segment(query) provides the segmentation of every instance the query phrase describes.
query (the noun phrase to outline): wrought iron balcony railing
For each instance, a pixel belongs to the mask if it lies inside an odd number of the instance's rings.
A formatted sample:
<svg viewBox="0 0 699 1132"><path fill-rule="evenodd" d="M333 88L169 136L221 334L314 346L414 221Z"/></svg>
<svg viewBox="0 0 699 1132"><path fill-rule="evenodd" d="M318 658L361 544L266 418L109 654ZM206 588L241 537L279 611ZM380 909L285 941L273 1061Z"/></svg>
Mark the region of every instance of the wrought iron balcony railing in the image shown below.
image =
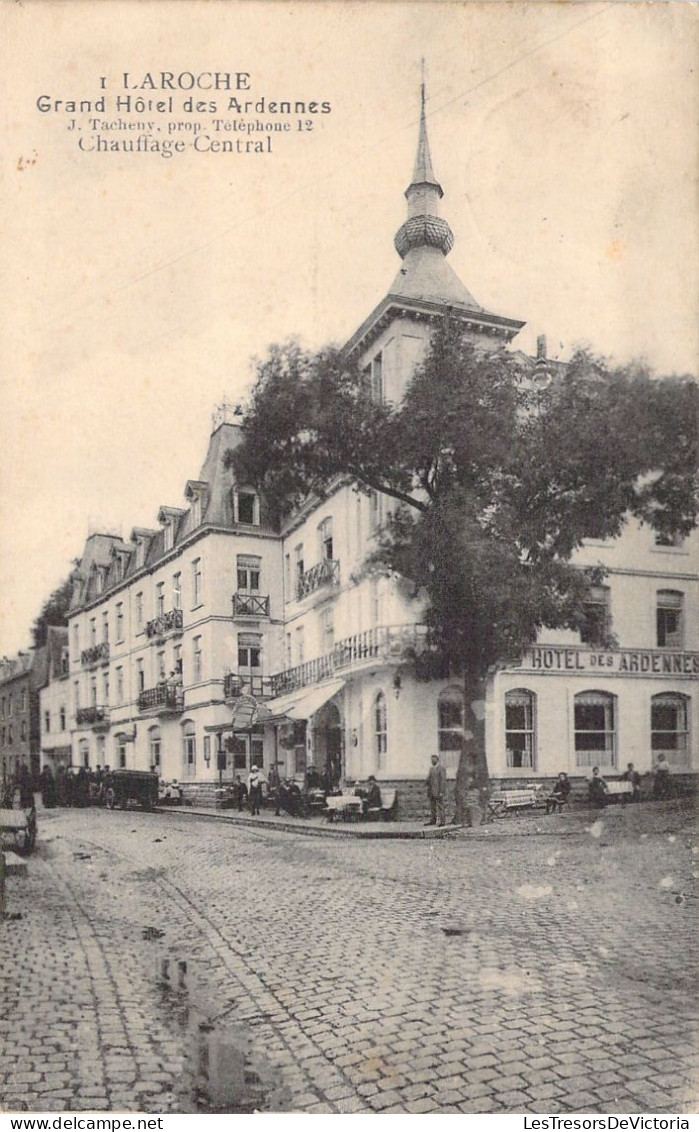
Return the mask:
<svg viewBox="0 0 699 1132"><path fill-rule="evenodd" d="M91 726L96 728L109 726L109 710L107 707L95 705L76 709L76 722L77 726Z"/></svg>
<svg viewBox="0 0 699 1132"><path fill-rule="evenodd" d="M161 614L147 622L145 628L145 633L148 638L165 636L168 632L182 630L183 626L183 613L181 609L174 609Z"/></svg>
<svg viewBox="0 0 699 1132"><path fill-rule="evenodd" d="M337 642L331 651L319 657L282 671L271 677L273 695L277 696L326 679L341 671L358 667L372 661L393 662L400 663L411 659L428 650L427 627L418 623L398 626L382 626L356 634Z"/></svg>
<svg viewBox="0 0 699 1132"><path fill-rule="evenodd" d="M270 600L268 595L262 595L254 594L238 591L233 596L233 616L269 617L270 609Z"/></svg>
<svg viewBox="0 0 699 1132"><path fill-rule="evenodd" d="M227 673L224 677L224 696L226 700L236 699L242 695L251 695L257 699L269 698L272 694L272 678L241 673Z"/></svg>
<svg viewBox="0 0 699 1132"><path fill-rule="evenodd" d="M163 684L150 689L140 691L138 698L138 712L144 712L153 710L164 714L170 712L174 713L183 711L184 705L184 696L182 687Z"/></svg>
<svg viewBox="0 0 699 1132"><path fill-rule="evenodd" d="M81 662L83 666L90 666L100 663L105 663L109 661L110 649L108 642L102 642L81 651Z"/></svg>
<svg viewBox="0 0 699 1132"><path fill-rule="evenodd" d="M340 562L336 559L324 559L313 567L299 576L296 586L296 596L299 600L311 594L316 590L325 585L338 585L340 578Z"/></svg>

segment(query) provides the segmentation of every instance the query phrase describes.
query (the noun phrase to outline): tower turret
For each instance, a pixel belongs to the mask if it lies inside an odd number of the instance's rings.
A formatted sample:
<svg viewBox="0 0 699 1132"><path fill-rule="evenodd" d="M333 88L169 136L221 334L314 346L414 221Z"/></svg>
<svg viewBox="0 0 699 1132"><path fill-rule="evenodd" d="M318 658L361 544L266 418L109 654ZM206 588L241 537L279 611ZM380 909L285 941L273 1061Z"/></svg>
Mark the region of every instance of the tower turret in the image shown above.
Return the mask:
<svg viewBox="0 0 699 1132"><path fill-rule="evenodd" d="M439 249L446 257L453 247L454 237L449 225L440 215L440 201L444 194L441 186L434 175L426 126L425 103L425 88L424 81L421 85L421 110L417 153L412 180L405 193L408 204L408 217L395 236L395 247L403 260L412 248L433 247Z"/></svg>

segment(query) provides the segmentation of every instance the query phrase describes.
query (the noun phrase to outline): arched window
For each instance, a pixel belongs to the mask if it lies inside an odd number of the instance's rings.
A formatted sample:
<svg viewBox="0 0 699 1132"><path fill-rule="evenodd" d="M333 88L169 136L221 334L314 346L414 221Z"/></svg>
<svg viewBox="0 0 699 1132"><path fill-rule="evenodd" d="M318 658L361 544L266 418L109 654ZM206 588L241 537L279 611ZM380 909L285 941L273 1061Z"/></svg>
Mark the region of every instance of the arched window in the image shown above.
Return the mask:
<svg viewBox="0 0 699 1132"><path fill-rule="evenodd" d="M670 765L683 766L689 762L688 728L689 698L683 695L672 693L657 694L651 698L651 746L654 763L661 751Z"/></svg>
<svg viewBox="0 0 699 1132"><path fill-rule="evenodd" d="M505 730L507 766L511 768L527 768L534 769L536 764L536 696L528 690L519 688L508 692L505 697Z"/></svg>
<svg viewBox="0 0 699 1132"><path fill-rule="evenodd" d="M380 770L385 768L387 752L387 711L386 698L383 692L379 692L376 697L374 703L374 731L376 766Z"/></svg>
<svg viewBox="0 0 699 1132"><path fill-rule="evenodd" d="M442 763L445 767L457 768L463 744L464 695L462 688L452 685L441 692L438 701L438 748Z"/></svg>
<svg viewBox="0 0 699 1132"><path fill-rule="evenodd" d="M607 766L616 766L616 721L615 696L601 691L590 691L577 694L574 703L574 717L576 765L582 767Z"/></svg>
<svg viewBox="0 0 699 1132"><path fill-rule="evenodd" d="M185 721L182 726L183 740L183 777L194 777L196 773L196 741L195 726L192 721Z"/></svg>
<svg viewBox="0 0 699 1132"><path fill-rule="evenodd" d="M149 736L149 746L150 766L154 769L159 772L161 765L161 732L159 726L154 726L149 729L148 738Z"/></svg>

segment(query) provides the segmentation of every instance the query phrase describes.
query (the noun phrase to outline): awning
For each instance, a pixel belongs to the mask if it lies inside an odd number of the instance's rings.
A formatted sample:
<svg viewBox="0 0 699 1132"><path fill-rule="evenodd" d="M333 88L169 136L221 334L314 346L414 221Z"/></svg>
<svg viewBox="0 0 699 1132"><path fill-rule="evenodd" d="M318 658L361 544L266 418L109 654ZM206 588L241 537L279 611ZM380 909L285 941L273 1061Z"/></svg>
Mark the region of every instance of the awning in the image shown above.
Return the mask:
<svg viewBox="0 0 699 1132"><path fill-rule="evenodd" d="M344 679L337 679L310 689L300 689L294 692L265 702L264 706L273 717L285 717L292 720L307 720L344 687L346 682Z"/></svg>

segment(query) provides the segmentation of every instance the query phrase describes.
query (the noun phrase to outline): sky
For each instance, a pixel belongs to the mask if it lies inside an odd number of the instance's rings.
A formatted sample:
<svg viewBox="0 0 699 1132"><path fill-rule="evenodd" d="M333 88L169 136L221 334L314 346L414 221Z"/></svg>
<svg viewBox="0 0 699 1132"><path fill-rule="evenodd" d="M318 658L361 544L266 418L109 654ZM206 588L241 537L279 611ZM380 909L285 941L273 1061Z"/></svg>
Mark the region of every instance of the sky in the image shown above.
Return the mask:
<svg viewBox="0 0 699 1132"><path fill-rule="evenodd" d="M3 219L0 261L4 297L0 345L0 541L0 656L29 646L31 623L93 531L155 526L159 505L181 506L185 482L200 473L216 404L243 396L268 345L296 335L309 348L346 340L386 293L399 265L392 238L405 217L405 193L414 163L423 57L430 145L435 171L444 189L443 211L457 238L449 263L483 307L528 323L514 344L533 351L537 334L546 333L552 355L565 358L581 342L619 362L642 356L658 373L697 372L697 7L684 4L547 3L253 2L27 0L3 6L1 126ZM211 120L255 120L228 107L231 98L330 102L331 112L312 116L313 128L272 135L272 153L195 152L191 125L217 140L246 136L215 130ZM173 114L117 112L116 95L162 99L168 92L122 87L161 73L247 73L248 93L196 90L194 98L217 101L216 113L187 113L181 104L192 92L176 90ZM89 119L157 122L156 139L184 139L186 149L172 156L79 149L101 138L135 139L139 131L91 129ZM105 113L39 112L36 99L93 99L107 97Z"/></svg>

